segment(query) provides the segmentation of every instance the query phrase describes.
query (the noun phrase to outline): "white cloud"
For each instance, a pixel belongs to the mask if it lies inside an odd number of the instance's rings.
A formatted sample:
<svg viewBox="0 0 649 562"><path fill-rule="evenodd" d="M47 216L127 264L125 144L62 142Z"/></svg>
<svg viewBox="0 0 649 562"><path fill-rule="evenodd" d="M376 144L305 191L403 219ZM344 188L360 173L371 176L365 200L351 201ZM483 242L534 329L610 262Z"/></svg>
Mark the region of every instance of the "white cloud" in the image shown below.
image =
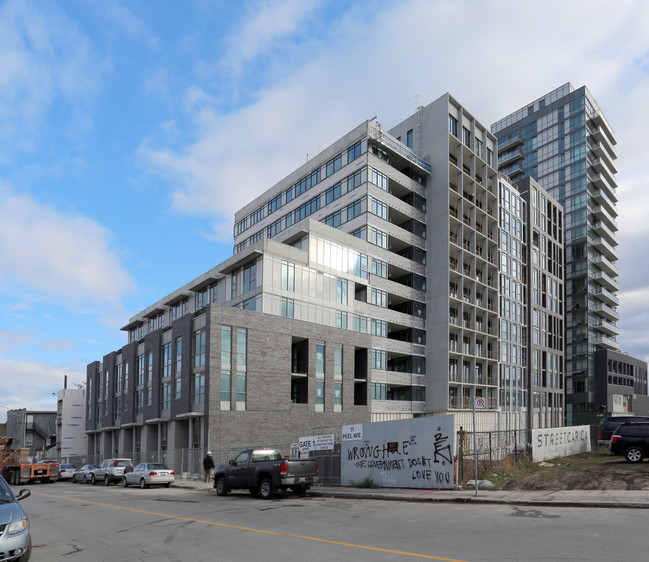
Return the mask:
<svg viewBox="0 0 649 562"><path fill-rule="evenodd" d="M56 392L63 388L65 375L68 377L68 388L75 384L85 383L85 372L75 367L70 367L63 365L54 366L49 364L27 361L13 361L0 356L0 405L12 409L23 408L37 410L56 410ZM6 408L1 408L0 413L0 419L6 419Z"/></svg>
<svg viewBox="0 0 649 562"><path fill-rule="evenodd" d="M36 140L43 135L43 119L55 103L59 103L58 111L68 117L56 134L74 133L89 126L90 120L87 111L87 102L97 91L102 64L94 57L89 40L52 4L33 5L27 2L9 0L0 5L0 121L0 161L8 162L17 151L32 151L36 145Z"/></svg>
<svg viewBox="0 0 649 562"><path fill-rule="evenodd" d="M286 42L295 33L300 31L300 27L309 16L320 7L321 1L305 2L301 0L275 0L261 2L249 3L244 6L244 11L239 23L233 26L235 30L226 40L226 51L221 61L222 65L238 75L244 70L245 65L259 57L267 56L272 49L282 42Z"/></svg>
<svg viewBox="0 0 649 562"><path fill-rule="evenodd" d="M134 288L134 282L124 268L115 252L110 249L111 233L95 221L84 216L62 213L40 203L26 195L15 194L8 188L0 185L0 262L4 265L0 270L0 282L4 284L18 283L73 306L91 303L114 306L119 304L122 297Z"/></svg>

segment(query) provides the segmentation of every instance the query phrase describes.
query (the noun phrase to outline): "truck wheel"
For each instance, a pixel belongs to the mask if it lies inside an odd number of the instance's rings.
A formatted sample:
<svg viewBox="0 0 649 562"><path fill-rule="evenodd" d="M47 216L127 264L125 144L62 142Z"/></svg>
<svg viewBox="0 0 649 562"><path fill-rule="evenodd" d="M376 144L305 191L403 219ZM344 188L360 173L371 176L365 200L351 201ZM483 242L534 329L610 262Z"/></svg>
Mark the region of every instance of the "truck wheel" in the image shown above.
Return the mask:
<svg viewBox="0 0 649 562"><path fill-rule="evenodd" d="M215 487L216 489L217 495L222 496L226 496L228 493L226 482L225 478L221 476L216 479Z"/></svg>
<svg viewBox="0 0 649 562"><path fill-rule="evenodd" d="M306 493L307 487L303 485L298 485L292 487L293 494L297 496L302 496Z"/></svg>
<svg viewBox="0 0 649 562"><path fill-rule="evenodd" d="M272 480L269 478L263 478L259 485L259 496L263 499L269 499L273 497L274 493L274 488Z"/></svg>

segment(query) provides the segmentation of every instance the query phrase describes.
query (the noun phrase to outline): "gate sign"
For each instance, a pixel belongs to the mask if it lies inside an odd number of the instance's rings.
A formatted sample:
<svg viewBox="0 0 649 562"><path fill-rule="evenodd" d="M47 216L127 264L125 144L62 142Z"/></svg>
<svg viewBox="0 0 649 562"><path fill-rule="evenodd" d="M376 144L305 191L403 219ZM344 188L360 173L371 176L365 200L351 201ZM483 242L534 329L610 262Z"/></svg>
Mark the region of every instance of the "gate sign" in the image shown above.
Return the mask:
<svg viewBox="0 0 649 562"><path fill-rule="evenodd" d="M360 439L343 439L341 443L341 485L347 486L369 477L382 487L422 488L427 489L450 489L453 485L454 454L453 449L453 414L402 420L359 424L362 432Z"/></svg>
<svg viewBox="0 0 649 562"><path fill-rule="evenodd" d="M479 409L483 409L486 408L486 401L484 397L477 397L475 400L475 408Z"/></svg>

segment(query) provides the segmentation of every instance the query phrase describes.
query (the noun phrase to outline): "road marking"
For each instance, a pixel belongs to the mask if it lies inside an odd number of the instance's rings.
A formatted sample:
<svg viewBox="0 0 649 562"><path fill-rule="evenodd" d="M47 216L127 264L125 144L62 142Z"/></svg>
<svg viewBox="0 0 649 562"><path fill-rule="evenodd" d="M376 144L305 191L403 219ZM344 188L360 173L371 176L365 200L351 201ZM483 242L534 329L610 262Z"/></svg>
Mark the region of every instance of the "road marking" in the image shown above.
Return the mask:
<svg viewBox="0 0 649 562"><path fill-rule="evenodd" d="M180 520L227 528L271 535L287 537L350 547L358 549L374 551L446 562L467 562L467 561L416 553L355 544L332 540L266 530L209 521L192 518L142 510L121 506L56 495L37 492L32 492L33 495L41 495L41 496L67 500L87 504L107 507L139 513Z"/></svg>

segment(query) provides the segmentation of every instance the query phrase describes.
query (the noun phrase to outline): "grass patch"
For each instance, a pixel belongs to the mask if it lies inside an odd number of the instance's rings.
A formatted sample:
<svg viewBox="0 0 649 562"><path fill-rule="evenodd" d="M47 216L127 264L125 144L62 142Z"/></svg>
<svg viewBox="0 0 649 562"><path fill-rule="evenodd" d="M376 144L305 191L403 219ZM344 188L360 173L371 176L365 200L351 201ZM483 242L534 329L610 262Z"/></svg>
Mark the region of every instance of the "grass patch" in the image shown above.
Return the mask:
<svg viewBox="0 0 649 562"><path fill-rule="evenodd" d="M367 476L366 478L360 481L351 481L351 485L357 488L372 489L378 488L381 486L375 482L371 477L372 476Z"/></svg>

